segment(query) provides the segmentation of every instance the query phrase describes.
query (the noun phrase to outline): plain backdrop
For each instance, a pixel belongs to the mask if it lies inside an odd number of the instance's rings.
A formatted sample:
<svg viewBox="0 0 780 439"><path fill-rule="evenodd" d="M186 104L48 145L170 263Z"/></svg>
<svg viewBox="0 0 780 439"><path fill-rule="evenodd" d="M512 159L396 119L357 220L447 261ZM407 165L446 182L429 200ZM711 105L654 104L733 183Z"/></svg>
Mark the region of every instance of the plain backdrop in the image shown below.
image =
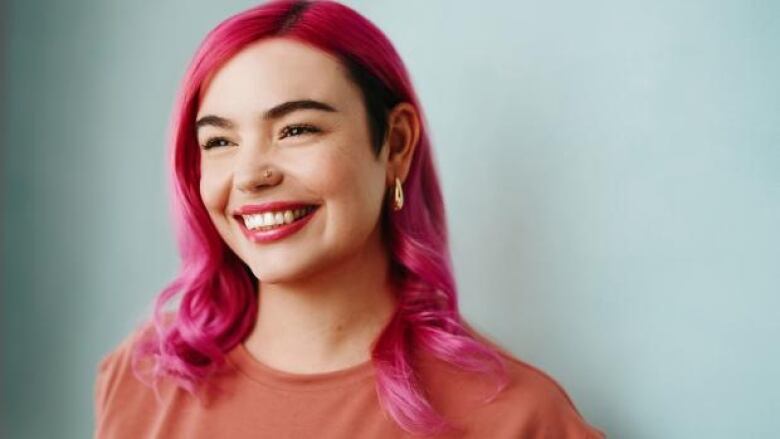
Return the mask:
<svg viewBox="0 0 780 439"><path fill-rule="evenodd" d="M547 371L565 387L583 415L613 438L780 438L780 296L780 4L772 1L421 1L347 1L381 27L405 60L426 112L446 199L463 314L521 358ZM205 33L223 19L254 4L248 1L7 0L2 7L2 299L0 311L2 414L0 436L11 438L85 438L92 434L95 363L150 311L152 299L175 275L178 263L168 214L165 131L176 89L189 59Z"/></svg>

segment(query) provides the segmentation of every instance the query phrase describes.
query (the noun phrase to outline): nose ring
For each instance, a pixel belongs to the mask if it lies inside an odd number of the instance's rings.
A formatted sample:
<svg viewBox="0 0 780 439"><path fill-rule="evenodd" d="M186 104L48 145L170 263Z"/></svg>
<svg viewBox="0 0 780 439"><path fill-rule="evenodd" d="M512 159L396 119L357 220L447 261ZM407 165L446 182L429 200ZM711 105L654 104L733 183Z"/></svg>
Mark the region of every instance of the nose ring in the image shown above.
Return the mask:
<svg viewBox="0 0 780 439"><path fill-rule="evenodd" d="M272 173L270 169L266 169L264 174L265 178L270 178Z"/></svg>

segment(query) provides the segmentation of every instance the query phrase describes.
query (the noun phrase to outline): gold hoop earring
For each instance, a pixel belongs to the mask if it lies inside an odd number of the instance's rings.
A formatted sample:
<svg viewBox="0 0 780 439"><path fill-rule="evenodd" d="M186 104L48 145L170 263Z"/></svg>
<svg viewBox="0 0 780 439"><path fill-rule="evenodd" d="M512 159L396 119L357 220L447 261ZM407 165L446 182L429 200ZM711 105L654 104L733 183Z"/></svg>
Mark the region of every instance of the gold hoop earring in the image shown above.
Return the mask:
<svg viewBox="0 0 780 439"><path fill-rule="evenodd" d="M397 211L402 209L404 202L403 191L401 183L398 177L396 177L395 182L394 200L393 207L394 210Z"/></svg>

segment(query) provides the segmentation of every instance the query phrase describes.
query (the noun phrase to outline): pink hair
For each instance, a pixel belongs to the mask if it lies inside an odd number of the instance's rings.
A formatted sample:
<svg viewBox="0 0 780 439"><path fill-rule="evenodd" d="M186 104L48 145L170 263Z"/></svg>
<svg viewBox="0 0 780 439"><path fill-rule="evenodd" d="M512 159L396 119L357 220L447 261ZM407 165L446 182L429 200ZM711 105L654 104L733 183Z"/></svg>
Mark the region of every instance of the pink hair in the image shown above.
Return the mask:
<svg viewBox="0 0 780 439"><path fill-rule="evenodd" d="M459 313L455 281L449 252L444 204L422 110L403 62L386 36L370 21L348 7L330 0L305 2L288 0L275 0L234 15L218 25L204 39L185 74L170 124L172 212L182 265L178 276L158 295L153 312L154 337L136 345L132 369L148 385L152 385L140 375L140 360L148 355L155 358L152 376L156 394L158 379L167 376L191 393L224 363L224 356L250 333L257 315L257 280L245 264L225 244L211 222L199 194L200 158L194 127L201 88L212 73L244 47L263 38L290 37L357 64L401 100L413 104L421 118L420 138L405 183L405 208L391 214L385 209L381 215L384 236L391 256L391 274L398 297L398 309L376 341L371 353L376 375L376 391L381 406L403 429L412 434L434 435L454 427L431 406L415 373L414 348L419 347L461 369L497 377L496 392L484 401L488 402L497 396L509 382L502 352L471 329ZM163 316L164 305L178 295L182 296L175 315Z"/></svg>

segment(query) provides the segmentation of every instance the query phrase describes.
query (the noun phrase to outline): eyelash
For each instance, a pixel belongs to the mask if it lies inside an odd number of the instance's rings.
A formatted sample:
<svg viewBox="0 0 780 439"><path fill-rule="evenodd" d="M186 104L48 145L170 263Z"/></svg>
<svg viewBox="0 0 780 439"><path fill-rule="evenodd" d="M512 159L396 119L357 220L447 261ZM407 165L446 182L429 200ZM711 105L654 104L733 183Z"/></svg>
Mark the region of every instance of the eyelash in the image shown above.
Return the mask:
<svg viewBox="0 0 780 439"><path fill-rule="evenodd" d="M311 133L316 133L320 131L317 127L310 125L302 124L297 125L291 125L285 126L282 130L282 134L287 133L293 130L302 130L301 134L295 134L296 137L302 134ZM231 142L224 137L219 136L217 137L213 137L208 139L202 149L210 149L215 147L228 146L226 145L220 145L217 143L224 141ZM280 140L286 137L288 136L282 136Z"/></svg>

